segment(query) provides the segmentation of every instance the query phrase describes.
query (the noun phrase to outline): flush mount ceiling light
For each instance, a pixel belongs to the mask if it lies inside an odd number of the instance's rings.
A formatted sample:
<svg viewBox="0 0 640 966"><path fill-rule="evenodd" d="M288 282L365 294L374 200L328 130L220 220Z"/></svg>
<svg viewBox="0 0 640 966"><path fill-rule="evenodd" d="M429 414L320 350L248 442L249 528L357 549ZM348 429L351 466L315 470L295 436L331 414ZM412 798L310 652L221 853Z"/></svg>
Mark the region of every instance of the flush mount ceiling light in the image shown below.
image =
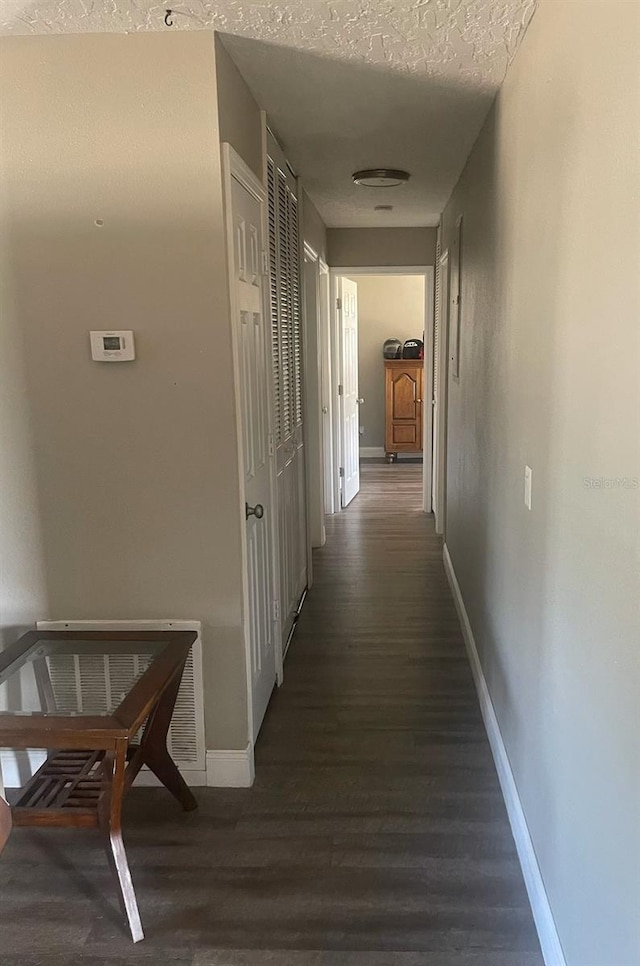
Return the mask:
<svg viewBox="0 0 640 966"><path fill-rule="evenodd" d="M352 177L354 183L362 186L375 187L389 187L398 186L407 182L410 178L410 174L404 170L394 169L381 168L377 169L368 169L355 172Z"/></svg>

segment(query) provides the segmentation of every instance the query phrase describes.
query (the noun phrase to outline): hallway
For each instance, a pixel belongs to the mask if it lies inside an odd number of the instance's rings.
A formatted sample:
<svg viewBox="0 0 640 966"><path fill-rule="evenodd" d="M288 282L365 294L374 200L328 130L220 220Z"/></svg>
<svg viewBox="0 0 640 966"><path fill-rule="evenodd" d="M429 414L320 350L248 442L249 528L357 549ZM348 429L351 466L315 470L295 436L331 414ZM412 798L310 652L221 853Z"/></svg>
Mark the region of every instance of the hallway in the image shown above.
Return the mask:
<svg viewBox="0 0 640 966"><path fill-rule="evenodd" d="M363 468L361 493L347 512L328 518L328 543L315 557L315 578L287 659L285 686L274 696L257 748L257 780L251 790L199 789L199 811L182 815L163 791L139 788L129 799L124 832L148 939L134 947L125 936L98 837L94 833L18 831L11 839L0 864L0 888L4 886L0 932L3 966L122 966L135 963L216 966L542 966L537 940L441 557L441 540L433 534L432 521L420 512L421 466L370 463Z"/></svg>

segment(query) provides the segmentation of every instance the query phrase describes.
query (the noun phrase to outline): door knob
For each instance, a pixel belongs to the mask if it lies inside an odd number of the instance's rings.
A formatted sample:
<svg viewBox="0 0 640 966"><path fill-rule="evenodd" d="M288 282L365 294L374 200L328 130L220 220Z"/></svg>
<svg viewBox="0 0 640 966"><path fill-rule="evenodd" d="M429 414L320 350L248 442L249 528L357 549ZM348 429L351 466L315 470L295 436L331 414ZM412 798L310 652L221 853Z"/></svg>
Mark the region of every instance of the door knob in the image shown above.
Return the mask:
<svg viewBox="0 0 640 966"><path fill-rule="evenodd" d="M264 509L262 505L258 503L254 507L250 507L246 502L245 507L246 519L253 515L259 520L263 518L264 514Z"/></svg>
<svg viewBox="0 0 640 966"><path fill-rule="evenodd" d="M327 414L328 412L328 407L326 406L322 406L322 412L323 414Z"/></svg>
<svg viewBox="0 0 640 966"><path fill-rule="evenodd" d="M365 403L365 399L363 398L358 398L357 401L358 405L361 405Z"/></svg>

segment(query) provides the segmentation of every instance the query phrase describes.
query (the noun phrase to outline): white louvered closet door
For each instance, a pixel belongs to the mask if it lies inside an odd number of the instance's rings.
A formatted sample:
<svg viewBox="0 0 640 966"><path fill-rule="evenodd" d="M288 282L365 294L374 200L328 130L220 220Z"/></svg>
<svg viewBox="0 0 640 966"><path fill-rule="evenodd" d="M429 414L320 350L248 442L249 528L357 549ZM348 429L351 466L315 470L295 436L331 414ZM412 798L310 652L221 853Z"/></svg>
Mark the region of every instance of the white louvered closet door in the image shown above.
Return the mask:
<svg viewBox="0 0 640 966"><path fill-rule="evenodd" d="M307 582L307 534L302 391L300 243L297 184L277 143L270 136L268 164L268 196L271 328L278 494L280 555L280 603L285 647Z"/></svg>

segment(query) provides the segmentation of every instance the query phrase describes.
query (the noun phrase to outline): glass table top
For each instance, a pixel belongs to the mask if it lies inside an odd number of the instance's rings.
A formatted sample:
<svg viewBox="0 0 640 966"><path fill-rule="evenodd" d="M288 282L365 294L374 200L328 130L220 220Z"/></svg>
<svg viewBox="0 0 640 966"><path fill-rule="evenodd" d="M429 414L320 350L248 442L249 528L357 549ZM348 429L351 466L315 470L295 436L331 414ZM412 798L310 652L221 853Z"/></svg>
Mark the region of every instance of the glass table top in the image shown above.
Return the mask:
<svg viewBox="0 0 640 966"><path fill-rule="evenodd" d="M20 715L40 714L74 716L107 716L112 714L153 661L167 646L167 640L145 639L143 634L139 639L119 640L106 637L99 640L84 638L80 635L60 639L42 632L32 646L0 672L0 711Z"/></svg>

